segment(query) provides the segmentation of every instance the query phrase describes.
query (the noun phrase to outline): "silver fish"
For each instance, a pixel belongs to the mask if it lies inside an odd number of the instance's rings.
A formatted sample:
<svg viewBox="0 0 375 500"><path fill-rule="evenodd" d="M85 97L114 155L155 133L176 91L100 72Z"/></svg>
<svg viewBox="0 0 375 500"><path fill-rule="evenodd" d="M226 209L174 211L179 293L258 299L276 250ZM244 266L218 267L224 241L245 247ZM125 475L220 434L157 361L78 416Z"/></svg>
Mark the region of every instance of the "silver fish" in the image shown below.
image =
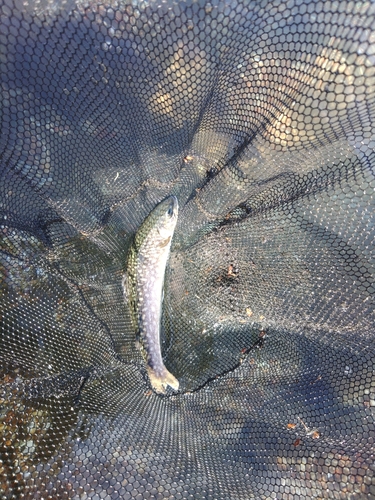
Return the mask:
<svg viewBox="0 0 375 500"><path fill-rule="evenodd" d="M167 385L178 391L179 381L166 369L161 355L160 332L161 310L163 297L164 276L172 239L178 216L178 199L174 196L170 196L157 205L144 221L137 232L128 254L126 270L122 283L125 299L129 304L133 324L138 336L146 362L148 375L153 389L158 393L164 393Z"/></svg>

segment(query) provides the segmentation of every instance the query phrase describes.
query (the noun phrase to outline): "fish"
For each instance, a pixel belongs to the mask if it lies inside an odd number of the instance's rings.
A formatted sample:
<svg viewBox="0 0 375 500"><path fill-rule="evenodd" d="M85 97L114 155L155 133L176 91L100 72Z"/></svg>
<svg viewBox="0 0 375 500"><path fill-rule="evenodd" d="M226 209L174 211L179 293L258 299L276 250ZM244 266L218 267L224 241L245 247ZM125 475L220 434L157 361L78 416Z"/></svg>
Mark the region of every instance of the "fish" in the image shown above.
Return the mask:
<svg viewBox="0 0 375 500"><path fill-rule="evenodd" d="M157 394L164 394L168 386L177 391L179 387L179 383L175 376L168 371L164 364L161 352L160 333L165 270L169 257L172 239L177 222L179 205L176 197L171 195L157 205L145 219L136 233L128 253L125 272L123 276L122 285L125 301L129 305L132 322L141 351L145 359L148 376L152 387Z"/></svg>

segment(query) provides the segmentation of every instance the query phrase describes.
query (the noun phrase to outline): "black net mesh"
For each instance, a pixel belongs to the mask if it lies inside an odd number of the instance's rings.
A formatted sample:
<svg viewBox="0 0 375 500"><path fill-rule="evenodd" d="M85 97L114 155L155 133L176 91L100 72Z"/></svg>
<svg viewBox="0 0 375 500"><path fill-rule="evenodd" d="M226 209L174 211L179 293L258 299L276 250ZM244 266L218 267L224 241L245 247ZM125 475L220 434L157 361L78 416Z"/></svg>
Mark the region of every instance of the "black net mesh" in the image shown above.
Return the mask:
<svg viewBox="0 0 375 500"><path fill-rule="evenodd" d="M167 1L95 3L41 0L3 0L0 5L1 114L0 253L0 485L2 498L45 499L296 499L303 498L354 499L375 498L374 457L375 422L374 327L375 3L358 1ZM162 322L162 352L165 365L180 381L180 389L158 396L151 388L120 285L130 242L141 223L158 202L174 193L181 209L166 272Z"/></svg>

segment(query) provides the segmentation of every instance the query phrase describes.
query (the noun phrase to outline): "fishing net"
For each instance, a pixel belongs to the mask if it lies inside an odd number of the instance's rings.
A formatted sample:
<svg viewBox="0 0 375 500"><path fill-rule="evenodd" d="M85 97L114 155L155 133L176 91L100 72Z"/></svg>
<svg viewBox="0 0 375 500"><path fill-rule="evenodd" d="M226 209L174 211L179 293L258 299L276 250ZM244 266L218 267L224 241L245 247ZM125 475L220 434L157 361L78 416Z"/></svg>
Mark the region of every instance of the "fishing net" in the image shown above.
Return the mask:
<svg viewBox="0 0 375 500"><path fill-rule="evenodd" d="M3 0L0 9L1 104L0 261L0 492L3 499L298 499L302 498L355 499L375 498L374 453L375 426L374 323L374 230L375 6L372 2L332 1L140 1L96 3L41 0ZM163 362L179 381L180 389L159 395L152 391L121 286L128 251L134 234L155 205L172 194L178 198L180 209L165 278L161 339Z"/></svg>

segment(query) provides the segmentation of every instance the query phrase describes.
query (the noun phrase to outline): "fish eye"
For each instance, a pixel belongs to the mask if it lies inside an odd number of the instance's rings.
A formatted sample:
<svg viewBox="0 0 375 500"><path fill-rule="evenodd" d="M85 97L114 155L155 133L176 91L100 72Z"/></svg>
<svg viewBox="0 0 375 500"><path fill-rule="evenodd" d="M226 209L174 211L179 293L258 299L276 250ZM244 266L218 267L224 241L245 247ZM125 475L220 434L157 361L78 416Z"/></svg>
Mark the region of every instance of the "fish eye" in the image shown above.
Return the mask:
<svg viewBox="0 0 375 500"><path fill-rule="evenodd" d="M173 213L173 205L170 205L167 211L167 215L170 217L172 217Z"/></svg>

